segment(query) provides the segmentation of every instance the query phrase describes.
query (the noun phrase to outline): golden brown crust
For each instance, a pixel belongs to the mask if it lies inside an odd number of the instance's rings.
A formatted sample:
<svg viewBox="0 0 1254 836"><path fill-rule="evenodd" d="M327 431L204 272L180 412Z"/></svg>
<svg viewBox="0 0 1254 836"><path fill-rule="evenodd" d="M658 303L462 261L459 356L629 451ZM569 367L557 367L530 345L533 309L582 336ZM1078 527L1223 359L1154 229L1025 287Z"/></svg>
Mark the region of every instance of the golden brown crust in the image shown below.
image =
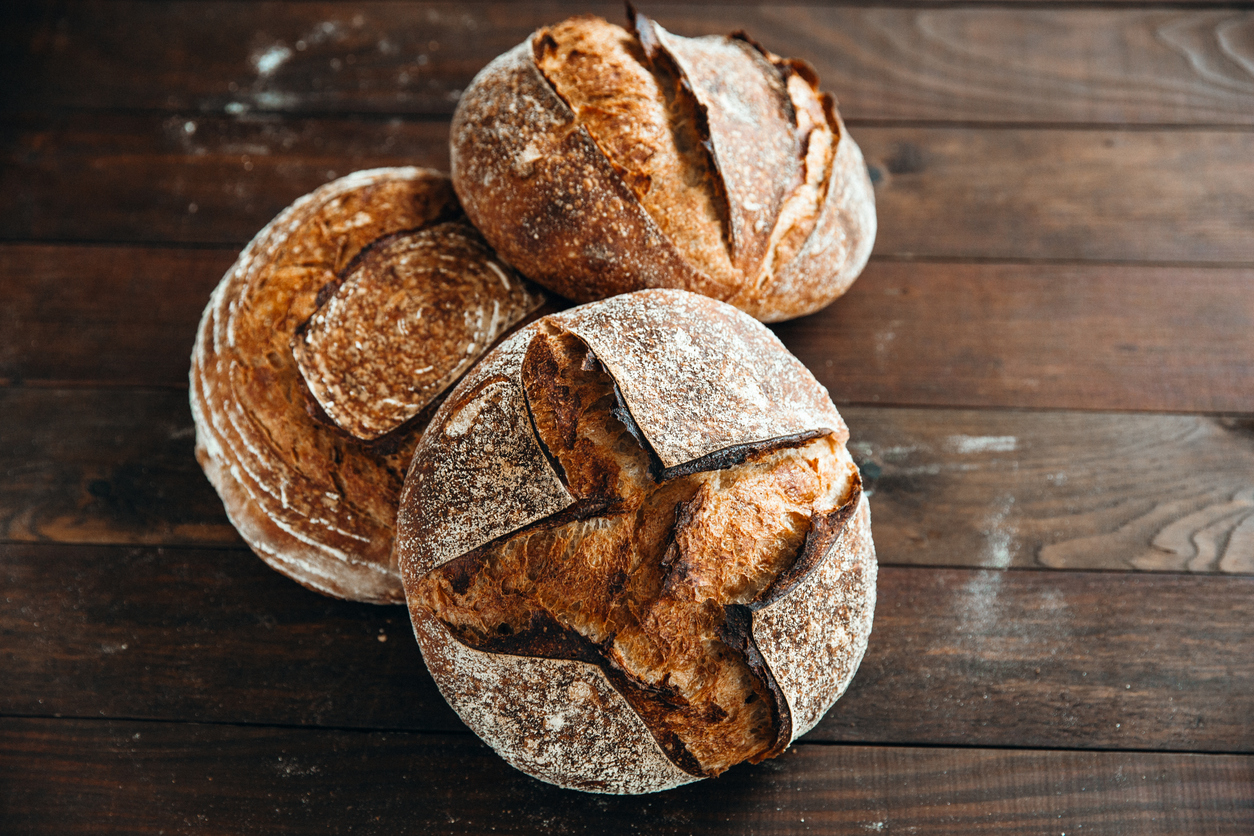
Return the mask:
<svg viewBox="0 0 1254 836"><path fill-rule="evenodd" d="M413 607L411 613L423 657L443 695L471 729L515 767L535 777L568 788L601 793L642 793L666 790L698 779L674 765L636 712L598 667L580 661L490 653L472 649L453 637L443 623L423 608Z"/></svg>
<svg viewBox="0 0 1254 836"><path fill-rule="evenodd" d="M858 554L862 579L873 576L869 526L843 533L860 498L855 469L844 448L844 426L814 379L792 381L793 397L778 397L767 411L785 431L763 439L764 414L750 422L751 433L722 439L750 452L695 468L650 472L654 453L642 446L644 420L653 398L672 403L685 392L712 394L682 375L642 392L626 386L616 371L658 362L680 342L690 347L687 364L718 366L747 332L767 330L730 307L679 291L637 293L547 318L525 329L471 372L436 415L415 456L398 520L400 564L420 643L441 688L473 729L525 728L501 744L506 758L535 776L569 787L638 793L660 788L657 769L613 787L590 787L574 756L537 763L525 753L551 746L545 719L588 711L560 696L512 695L505 668L536 678L580 675L606 706L605 734L620 745L641 747L642 762L655 763L658 750L674 765L666 786L781 752L818 705L827 707L852 676L870 628L866 586L828 579L828 564L848 552ZM837 619L853 641L797 648L785 633L758 631L758 611L780 623L830 618L825 605L842 594L841 606L866 618ZM678 427L652 426L651 446L697 450L683 424L724 422L718 401L692 397ZM591 722L576 740L560 735L562 751L603 752L608 742ZM627 705L653 737L647 746L618 723ZM749 340L765 370L785 351L777 342ZM808 443L796 439L798 404L803 415L821 416L827 428L811 424ZM551 485L549 505L513 496L528 485ZM686 340L654 341L664 310L670 329L691 332ZM833 653L844 654L835 673L817 671ZM462 509L437 520L428 511L434 506ZM796 606L803 585L813 600ZM809 670L814 688L795 676ZM744 611L739 632L730 616ZM696 434L717 438L728 428ZM485 705L474 695L494 694ZM462 668L449 670L454 654Z"/></svg>
<svg viewBox="0 0 1254 836"><path fill-rule="evenodd" d="M633 34L596 18L575 18L537 32L530 41L490 64L468 88L453 119L452 150L454 183L470 217L504 257L534 279L571 298L586 301L645 287L679 287L727 301L767 322L815 311L842 293L866 263L875 234L873 191L858 148L844 131L830 98L819 92L814 72L804 63L775 56L744 37L681 38L641 16L635 16Z"/></svg>
<svg viewBox="0 0 1254 836"><path fill-rule="evenodd" d="M530 40L497 58L482 71L460 100L451 128L451 165L455 186L468 216L503 258L528 277L569 298L585 301L645 287L690 287L701 291L714 290L711 281L691 268L617 174L609 160L536 68Z"/></svg>
<svg viewBox="0 0 1254 836"><path fill-rule="evenodd" d="M365 171L334 181L292 204L255 237L216 288L202 319L192 357L190 396L197 433L197 457L222 498L228 514L251 547L273 567L313 589L336 596L381 603L404 600L392 550L395 511L406 465L422 428L413 422L375 445L358 440L311 416L311 400L288 345L294 332L315 311L318 294L372 241L401 230L418 228L458 215L458 204L446 177L428 170L406 168Z"/></svg>
<svg viewBox="0 0 1254 836"><path fill-rule="evenodd" d="M675 67L648 58L641 43L624 30L593 17L579 17L537 32L533 39L538 68L590 135L648 214L695 269L713 281L711 295L721 298L734 293L742 274L732 263L726 237L727 211L725 195L718 189L713 159L703 146L706 136L703 113Z"/></svg>
<svg viewBox="0 0 1254 836"><path fill-rule="evenodd" d="M616 297L556 314L553 319L585 341L616 379L636 423L665 469L709 461L725 450L731 453L755 442L816 432L834 432L843 443L849 432L823 387L769 330L738 310L689 293L657 290ZM631 328L615 327L619 322L632 322Z"/></svg>
<svg viewBox="0 0 1254 836"><path fill-rule="evenodd" d="M298 328L290 347L306 384L329 418L348 433L368 441L383 436L416 416L457 379L484 350L539 304L539 295L496 257L475 231L463 222L451 222L381 237L360 253L336 282L321 291L316 312Z"/></svg>
<svg viewBox="0 0 1254 836"><path fill-rule="evenodd" d="M684 38L673 35L641 15L636 15L636 32L650 52L654 66L673 65L698 105L726 205L731 259L740 276L737 286L743 286L759 273L784 200L801 184L801 154L791 102L782 77L755 47L739 39L718 37Z"/></svg>

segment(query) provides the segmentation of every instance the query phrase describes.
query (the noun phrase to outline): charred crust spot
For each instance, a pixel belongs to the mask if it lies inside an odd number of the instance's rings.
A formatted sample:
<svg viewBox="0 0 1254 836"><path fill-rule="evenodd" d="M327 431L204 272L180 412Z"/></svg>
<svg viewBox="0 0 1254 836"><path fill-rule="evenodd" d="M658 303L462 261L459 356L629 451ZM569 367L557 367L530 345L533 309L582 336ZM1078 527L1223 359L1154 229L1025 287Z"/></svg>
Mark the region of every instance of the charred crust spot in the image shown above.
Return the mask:
<svg viewBox="0 0 1254 836"><path fill-rule="evenodd" d="M556 53L558 46L556 41L551 32L547 29L543 29L533 38L533 56L537 62L541 61L547 54Z"/></svg>
<svg viewBox="0 0 1254 836"><path fill-rule="evenodd" d="M478 649L489 652L511 655L579 661L600 666L605 662L598 648L577 632L560 624L548 613L542 610L532 612L529 622L521 632L514 632L508 624L503 624L504 632L498 631L497 636L487 638L477 643Z"/></svg>

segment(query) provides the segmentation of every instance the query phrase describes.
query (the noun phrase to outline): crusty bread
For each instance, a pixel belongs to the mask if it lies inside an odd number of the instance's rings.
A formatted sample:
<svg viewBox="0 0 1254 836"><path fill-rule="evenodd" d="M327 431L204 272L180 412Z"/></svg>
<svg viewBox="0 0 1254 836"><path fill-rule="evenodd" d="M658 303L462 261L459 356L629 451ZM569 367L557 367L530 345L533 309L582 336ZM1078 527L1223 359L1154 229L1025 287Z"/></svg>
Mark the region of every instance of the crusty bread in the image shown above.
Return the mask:
<svg viewBox="0 0 1254 836"><path fill-rule="evenodd" d="M404 600L392 547L395 513L404 472L421 431L443 391L496 338L543 303L543 294L501 265L463 217L447 177L427 169L401 168L359 172L328 184L290 206L255 237L221 281L204 312L192 356L190 396L197 434L196 455L245 541L270 565L309 587L339 597L387 604ZM293 356L292 342L296 342L310 386Z"/></svg>
<svg viewBox="0 0 1254 836"><path fill-rule="evenodd" d="M692 38L677 37L642 15L635 15L630 32L596 17L576 17L542 30L486 67L461 97L451 130L452 179L468 215L501 255L529 277L572 299L587 301L646 287L679 287L726 301L767 322L816 311L846 290L868 259L876 229L873 193L860 150L846 132L830 95L819 92L816 74L803 62L778 57L743 36Z"/></svg>
<svg viewBox="0 0 1254 836"><path fill-rule="evenodd" d="M467 374L440 407L415 453L398 514L398 558L416 634L437 685L468 725L520 770L562 786L598 792L653 792L719 773L736 763L775 756L816 723L849 683L866 647L874 606L876 569L867 507L857 470L845 448L847 429L824 390L764 327L728 305L682 291L650 289L551 315L517 332Z"/></svg>

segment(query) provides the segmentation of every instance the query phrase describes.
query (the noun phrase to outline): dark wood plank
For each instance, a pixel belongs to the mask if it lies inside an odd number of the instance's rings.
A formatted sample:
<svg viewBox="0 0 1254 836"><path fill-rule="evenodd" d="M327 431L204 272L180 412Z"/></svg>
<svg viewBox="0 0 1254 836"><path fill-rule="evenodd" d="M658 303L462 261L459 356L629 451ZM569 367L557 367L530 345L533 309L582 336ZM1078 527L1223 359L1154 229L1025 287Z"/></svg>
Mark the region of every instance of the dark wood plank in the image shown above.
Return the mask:
<svg viewBox="0 0 1254 836"><path fill-rule="evenodd" d="M10 834L198 832L207 834L366 833L700 833L829 834L916 833L1246 834L1254 823L1254 759L1247 757L1104 752L1060 752L800 746L770 764L736 768L719 778L648 797L599 796L561 790L524 777L471 738L439 736L112 722L61 722L0 719L0 799Z"/></svg>
<svg viewBox="0 0 1254 836"><path fill-rule="evenodd" d="M851 408L842 410L851 428L851 449L873 494L876 540L881 559L893 563L1169 571L1254 573L1254 424L1247 418L1089 413L908 410Z"/></svg>
<svg viewBox="0 0 1254 836"><path fill-rule="evenodd" d="M448 170L447 122L408 122L397 119L289 119L277 115L204 118L106 114L76 114L33 123L22 120L0 125L0 185L13 200L0 222L0 238L194 243L243 245L289 202L330 180L354 170L379 166L418 165Z"/></svg>
<svg viewBox="0 0 1254 836"><path fill-rule="evenodd" d="M277 573L246 550L73 547L67 548L0 545L0 570L6 602L0 620L0 659L6 674L0 689L0 714L82 717L100 716L238 723L271 723L352 727L466 731L426 672L404 608L344 602L309 591Z"/></svg>
<svg viewBox="0 0 1254 836"><path fill-rule="evenodd" d="M849 691L807 739L841 742L1254 752L1254 578L1134 574L881 568L875 626L867 656ZM302 589L245 551L176 550L0 545L0 571L7 601L0 615L0 655L7 676L0 688L0 715L111 717L419 730L462 730L424 670L403 609L337 602Z"/></svg>
<svg viewBox="0 0 1254 836"><path fill-rule="evenodd" d="M207 250L100 246L0 245L0 286L5 300L0 316L0 383L79 384L87 382L110 385L186 386L191 348L200 315L214 287L238 255L235 248Z"/></svg>
<svg viewBox="0 0 1254 836"><path fill-rule="evenodd" d="M640 6L670 28L686 35L746 30L776 52L808 59L841 102L846 118L1023 122L1198 124L1254 124L1254 83L1240 63L1249 19L1241 10L887 8L745 5L729 7L653 3ZM596 12L618 23L625 18L620 4L533 3L511 8L493 4L275 3L190 2L168 3L75 3L30 17L13 36L13 108L145 109L198 112L249 111L448 114L476 71L538 27L574 13Z"/></svg>
<svg viewBox="0 0 1254 836"><path fill-rule="evenodd" d="M199 468L193 453L194 429L185 391L116 390L112 392L63 390L0 389L0 471L5 477L0 484L0 535L5 540L65 542L244 546L225 516L221 502Z"/></svg>
<svg viewBox="0 0 1254 836"><path fill-rule="evenodd" d="M880 560L892 564L1254 573L1254 429L1248 419L1193 416L844 407L852 435L850 446L872 494ZM15 389L0 390L0 474L0 539L14 542L242 546L192 456L193 430L184 391Z"/></svg>
<svg viewBox="0 0 1254 836"><path fill-rule="evenodd" d="M881 256L924 257L1254 263L1254 205L1244 184L1254 181L1254 132L1220 131L988 129L968 128L860 128L850 131L863 148L874 179L880 227L875 252Z"/></svg>
<svg viewBox="0 0 1254 836"><path fill-rule="evenodd" d="M881 256L1254 263L1254 207L1244 187L1254 180L1254 131L1174 130L1126 131L876 127L854 129L876 180L880 230L875 252ZM0 128L0 185L13 204L0 219L0 239L242 244L287 203L335 175L371 166L405 164L447 167L447 124L391 120L171 117L85 113L15 120Z"/></svg>
<svg viewBox="0 0 1254 836"><path fill-rule="evenodd" d="M783 339L819 376L840 403L1235 412L1254 412L1254 297L1254 269L1096 265L916 263L873 261L848 295L818 315L776 327ZM235 250L0 244L0 282L7 303L0 312L0 381L47 384L186 385L188 353L200 312Z"/></svg>
<svg viewBox="0 0 1254 836"><path fill-rule="evenodd" d="M1116 265L989 264L873 261L846 296L819 314L777 326L777 333L829 388L837 401L920 405L1235 412L1254 411L1254 269L1195 268Z"/></svg>

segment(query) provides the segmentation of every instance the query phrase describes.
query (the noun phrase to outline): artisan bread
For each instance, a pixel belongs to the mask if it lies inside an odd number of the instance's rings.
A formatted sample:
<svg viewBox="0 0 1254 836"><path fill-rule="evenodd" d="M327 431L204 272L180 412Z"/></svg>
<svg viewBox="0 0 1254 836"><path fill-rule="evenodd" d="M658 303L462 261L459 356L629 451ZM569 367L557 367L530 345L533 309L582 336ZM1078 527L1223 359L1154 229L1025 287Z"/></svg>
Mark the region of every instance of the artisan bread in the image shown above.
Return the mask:
<svg viewBox="0 0 1254 836"><path fill-rule="evenodd" d="M868 508L856 467L846 450L847 428L823 388L765 327L729 305L679 290L645 290L553 314L519 330L473 368L441 405L417 447L400 501L397 550L411 618L426 663L442 693L467 724L514 766L542 780L581 790L618 794L657 791L720 773L735 763L773 757L815 724L846 688L866 648L874 609L876 568Z"/></svg>
<svg viewBox="0 0 1254 836"><path fill-rule="evenodd" d="M844 292L867 263L876 230L873 193L862 154L842 123L831 96L819 91L816 73L805 62L777 57L745 36L689 38L674 35L642 15L633 15L631 32L595 17L577 17L537 31L527 41L488 64L462 95L452 123L451 152L453 183L470 219L499 253L527 276L569 298L587 301L646 287L682 288L726 301L767 322L814 312Z"/></svg>
<svg viewBox="0 0 1254 836"><path fill-rule="evenodd" d="M327 184L288 207L252 240L216 288L204 312L192 355L190 397L196 432L196 455L245 541L270 565L312 589L345 599L398 604L404 596L393 553L395 514L405 469L426 421L446 388L504 332L542 305L545 296L499 261L463 217L446 175L418 168L395 168L359 172Z"/></svg>

